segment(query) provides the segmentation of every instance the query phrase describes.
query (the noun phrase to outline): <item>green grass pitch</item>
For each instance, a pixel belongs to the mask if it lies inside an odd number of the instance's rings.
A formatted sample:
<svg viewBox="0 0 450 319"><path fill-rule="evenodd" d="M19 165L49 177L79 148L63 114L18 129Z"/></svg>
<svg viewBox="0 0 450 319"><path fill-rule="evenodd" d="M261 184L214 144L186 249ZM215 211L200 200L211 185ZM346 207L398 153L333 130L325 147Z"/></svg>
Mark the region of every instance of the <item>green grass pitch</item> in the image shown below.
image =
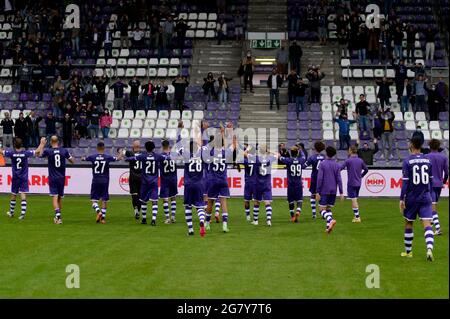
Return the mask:
<svg viewBox="0 0 450 319"><path fill-rule="evenodd" d="M87 197L66 196L63 205L63 225L54 225L51 202L48 196L30 195L28 201L28 215L25 220L9 219L5 213L9 206L9 196L1 195L0 202L2 208L0 219L0 298L266 298L449 298L448 198L440 202L440 219L444 235L435 239L435 262L426 262L423 228L416 222L412 259L402 259L399 254L403 249L403 220L398 207L398 199L360 199L362 223L353 225L350 201L337 202L334 213L338 225L329 237L324 233L325 223L322 219L312 221L309 199L305 200L303 213L298 224L289 222L286 200L277 198L273 204L273 228L266 227L264 209L260 213L260 226L254 226L245 221L241 198L232 198L229 203L230 233L221 233L221 225L212 224L212 228L205 238L199 238L196 219L196 237L188 237L181 205L177 211L177 224L163 225L163 214L160 207L157 227L138 224L133 218L128 197L112 197L107 215L107 225L97 225ZM80 289L66 289L67 264L77 264L80 269ZM366 288L366 266L374 263L380 268L380 288Z"/></svg>

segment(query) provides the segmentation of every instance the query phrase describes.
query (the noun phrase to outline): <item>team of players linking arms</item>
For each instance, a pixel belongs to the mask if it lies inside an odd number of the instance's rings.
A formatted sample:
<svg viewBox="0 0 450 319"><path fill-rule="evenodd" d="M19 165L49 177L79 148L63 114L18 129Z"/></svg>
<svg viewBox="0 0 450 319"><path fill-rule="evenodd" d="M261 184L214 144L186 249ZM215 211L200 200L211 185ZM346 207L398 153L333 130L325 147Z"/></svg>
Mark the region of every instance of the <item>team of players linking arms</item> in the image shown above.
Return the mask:
<svg viewBox="0 0 450 319"><path fill-rule="evenodd" d="M205 236L210 227L213 206L222 208L222 228L224 232L229 232L227 199L230 195L227 178L227 164L236 160L235 152L238 147L235 136L226 135L226 129L220 128L220 134L210 136L209 142L202 140L201 135L195 140L182 141L179 135L174 149L166 139L162 143L162 153L156 153L154 141L145 142L145 151L141 151L140 142L134 141L131 151L118 150L117 156L106 155L103 141L97 144L97 153L81 159L92 163L91 199L97 222L104 225L109 197L109 163L124 159L130 163L130 191L136 219L141 219L142 225L147 223L147 203L152 202L151 226L155 226L158 209L158 199L162 199L166 223L175 223L176 197L178 193L176 161L182 161L184 165L184 200L185 216L189 236L194 234L192 215L194 207L198 215L201 237ZM316 219L316 205L318 204L320 214L326 221L326 233L330 233L337 224L332 212L338 189L342 200L343 194L341 170L348 169L347 197L352 200L353 223L361 223L358 200L362 177L369 171L357 154L356 146L350 147L348 159L341 165L335 161L336 150L332 147L326 147L322 141L314 143L315 154L306 159L296 146L291 148L289 158L269 151L267 146L254 147L244 144L243 149L243 159L237 167L243 167L245 172L244 205L246 217L250 221L250 202L253 202L253 224L258 225L260 203L264 202L267 226L271 226L272 212L272 182L271 173L272 165L277 159L286 165L287 181L287 197L291 220L297 223L302 209L303 191L302 172L308 165L312 167L310 188L312 217ZM400 256L412 257L413 222L419 215L424 227L428 261L433 259L434 235L441 235L437 206L441 191L448 178L448 158L439 152L440 142L434 139L429 142L431 152L425 155L421 153L422 141L413 137L410 142L411 155L404 160L400 205L405 221L404 245L406 250ZM64 193L66 160L74 164L73 158L67 150L59 146L58 136L52 136L50 142L50 148L44 148L48 141L43 137L37 150L24 150L21 139L16 138L13 151L0 149L0 153L11 159L12 177L10 208L7 213L10 218L14 216L17 194L21 195L21 220L25 217L27 207L26 194L28 190L28 158L32 156L48 157L49 187L55 212L54 223L61 224L61 206ZM436 226L433 233L431 222Z"/></svg>

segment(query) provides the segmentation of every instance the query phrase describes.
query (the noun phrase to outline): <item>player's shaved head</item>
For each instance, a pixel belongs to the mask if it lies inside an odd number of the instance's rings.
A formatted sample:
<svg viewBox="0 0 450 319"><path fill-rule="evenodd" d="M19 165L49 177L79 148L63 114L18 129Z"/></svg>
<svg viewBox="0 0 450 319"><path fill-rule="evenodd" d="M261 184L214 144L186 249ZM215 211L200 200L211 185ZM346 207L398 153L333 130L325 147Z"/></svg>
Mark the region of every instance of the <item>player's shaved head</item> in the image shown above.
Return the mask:
<svg viewBox="0 0 450 319"><path fill-rule="evenodd" d="M436 139L432 139L431 141L430 139L429 145L430 149L436 151L438 151L440 147L440 141Z"/></svg>
<svg viewBox="0 0 450 319"><path fill-rule="evenodd" d="M422 139L420 137L416 136L415 136L411 138L410 143L412 149L415 150L421 150L423 143Z"/></svg>
<svg viewBox="0 0 450 319"><path fill-rule="evenodd" d="M139 140L134 140L132 144L132 147L133 151L139 151L141 147L140 142Z"/></svg>
<svg viewBox="0 0 450 319"><path fill-rule="evenodd" d="M54 136L51 136L50 142L52 146L57 146L59 142L59 140L57 136L53 135Z"/></svg>
<svg viewBox="0 0 450 319"><path fill-rule="evenodd" d="M336 154L336 149L334 147L330 146L328 146L325 151L326 151L326 153L327 157L331 158L335 156Z"/></svg>
<svg viewBox="0 0 450 319"><path fill-rule="evenodd" d="M315 141L314 148L318 153L322 152L325 148L325 144L321 141L317 141L316 143Z"/></svg>

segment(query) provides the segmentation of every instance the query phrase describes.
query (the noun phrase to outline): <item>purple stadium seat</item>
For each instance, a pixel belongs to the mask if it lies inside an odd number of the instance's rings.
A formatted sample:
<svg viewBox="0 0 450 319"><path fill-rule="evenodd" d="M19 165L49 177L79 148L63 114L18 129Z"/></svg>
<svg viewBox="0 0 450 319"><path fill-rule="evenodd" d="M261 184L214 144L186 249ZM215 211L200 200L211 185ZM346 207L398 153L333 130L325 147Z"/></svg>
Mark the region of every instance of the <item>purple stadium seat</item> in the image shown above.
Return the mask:
<svg viewBox="0 0 450 319"><path fill-rule="evenodd" d="M307 130L303 130L301 128L298 132L298 134L299 138L304 140L309 139L309 131ZM314 138L314 131L313 133L313 140Z"/></svg>
<svg viewBox="0 0 450 319"><path fill-rule="evenodd" d="M321 131L311 131L311 139L314 140L320 140L322 139L322 135ZM304 138L303 135L302 138Z"/></svg>
<svg viewBox="0 0 450 319"><path fill-rule="evenodd" d="M448 112L440 112L439 115L439 120L442 121L447 121L449 120L449 116Z"/></svg>
<svg viewBox="0 0 450 319"><path fill-rule="evenodd" d="M396 140L405 140L407 137L406 133L403 129L402 131L395 131L394 135Z"/></svg>

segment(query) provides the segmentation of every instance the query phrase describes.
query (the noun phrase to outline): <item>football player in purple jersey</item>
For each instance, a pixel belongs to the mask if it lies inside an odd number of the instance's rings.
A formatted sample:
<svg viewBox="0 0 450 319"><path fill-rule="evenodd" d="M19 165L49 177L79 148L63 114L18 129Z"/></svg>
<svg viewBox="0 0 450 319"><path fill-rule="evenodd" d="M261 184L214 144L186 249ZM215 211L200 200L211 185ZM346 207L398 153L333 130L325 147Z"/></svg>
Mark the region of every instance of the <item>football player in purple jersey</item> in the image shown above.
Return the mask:
<svg viewBox="0 0 450 319"><path fill-rule="evenodd" d="M433 262L434 235L431 223L433 219L431 193L433 182L433 171L431 161L428 156L421 153L423 141L420 137L415 136L410 139L410 149L411 155L404 160L402 168L402 185L400 199L400 210L403 214L405 221L404 240L405 250L401 254L402 257L412 257L412 245L414 236L413 231L413 223L418 216L423 225L425 234L426 252L426 259Z"/></svg>
<svg viewBox="0 0 450 319"><path fill-rule="evenodd" d="M306 166L311 166L312 170L310 180L310 186L309 190L311 194L310 196L310 200L312 212L312 218L315 219L316 217L316 198L317 190L316 192L318 170L322 161L325 159L325 155L321 153L325 148L325 144L321 141L317 141L314 145L315 154L311 155L306 162Z"/></svg>
<svg viewBox="0 0 450 319"><path fill-rule="evenodd" d="M57 136L52 136L50 139L50 147L43 150L42 154L37 150L35 155L48 158L49 192L51 196L55 214L54 221L55 224L62 224L61 214L62 206L62 199L64 196L64 190L66 178L66 160L73 164L74 160L72 156L67 149L59 146L59 140Z"/></svg>
<svg viewBox="0 0 450 319"><path fill-rule="evenodd" d="M21 200L21 213L19 217L20 220L24 219L27 211L27 205L26 194L29 190L28 177L29 170L28 163L28 158L35 156L36 152L41 153L47 141L42 137L39 147L35 150L24 150L22 139L16 137L14 140L14 146L13 150L4 150L0 147L0 153L5 157L11 159L12 177L11 191L10 208L7 214L11 219L14 215L14 211L16 204L16 198L18 194L20 194Z"/></svg>

